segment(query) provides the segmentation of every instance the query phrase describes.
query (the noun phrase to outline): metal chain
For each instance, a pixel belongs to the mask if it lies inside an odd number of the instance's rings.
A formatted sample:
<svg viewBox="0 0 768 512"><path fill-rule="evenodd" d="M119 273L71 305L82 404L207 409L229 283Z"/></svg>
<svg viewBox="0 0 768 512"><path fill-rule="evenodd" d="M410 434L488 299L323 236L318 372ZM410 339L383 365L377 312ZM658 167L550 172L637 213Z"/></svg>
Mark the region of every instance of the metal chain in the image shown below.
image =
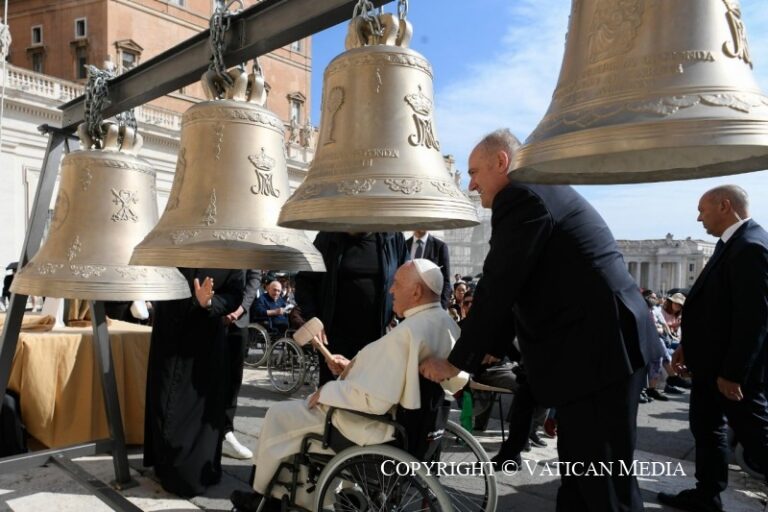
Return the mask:
<svg viewBox="0 0 768 512"><path fill-rule="evenodd" d="M242 0L232 0L227 4L222 0L217 0L210 22L210 32L209 43L212 55L211 62L208 69L215 71L217 75L229 85L233 85L233 79L226 73L227 69L224 60L224 45L225 35L230 26L232 13L228 12L233 3L239 3L242 9L243 5Z"/></svg>
<svg viewBox="0 0 768 512"><path fill-rule="evenodd" d="M88 81L85 90L84 117L88 134L98 147L102 146L104 134L102 123L103 120L102 115L105 105L109 103L108 94L108 80L114 77L114 73L106 70L101 70L96 67L91 65L87 65Z"/></svg>
<svg viewBox="0 0 768 512"><path fill-rule="evenodd" d="M379 17L375 11L376 9L372 1L368 0L358 0L358 1L353 10L353 18L360 17L369 24L371 31L374 35L381 36L383 33L383 28L381 25Z"/></svg>

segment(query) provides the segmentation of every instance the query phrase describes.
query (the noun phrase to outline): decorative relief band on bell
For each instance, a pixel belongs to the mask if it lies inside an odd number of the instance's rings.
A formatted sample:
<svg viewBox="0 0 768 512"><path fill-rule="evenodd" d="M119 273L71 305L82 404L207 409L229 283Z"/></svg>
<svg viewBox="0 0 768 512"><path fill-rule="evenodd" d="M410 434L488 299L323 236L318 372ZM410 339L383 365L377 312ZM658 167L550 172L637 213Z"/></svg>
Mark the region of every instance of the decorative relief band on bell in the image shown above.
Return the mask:
<svg viewBox="0 0 768 512"><path fill-rule="evenodd" d="M111 220L115 222L124 221L128 221L137 222L139 219L135 212L130 208L134 205L138 203L137 195L139 191L121 190L119 192L112 188L111 190L113 197L112 203L118 206L118 210L111 216Z"/></svg>
<svg viewBox="0 0 768 512"><path fill-rule="evenodd" d="M134 281L135 280L146 279L148 275L149 271L149 267L133 266L126 266L124 267L114 267L114 270L124 278Z"/></svg>
<svg viewBox="0 0 768 512"><path fill-rule="evenodd" d="M407 195L420 192L422 188L422 181L414 179L394 179L390 178L383 181L388 185L390 190L394 192L400 192Z"/></svg>
<svg viewBox="0 0 768 512"><path fill-rule="evenodd" d="M375 179L367 179L361 180L356 179L352 180L347 180L339 182L337 188L338 192L348 195L357 195L363 192L367 192L371 190L376 181Z"/></svg>
<svg viewBox="0 0 768 512"><path fill-rule="evenodd" d="M385 192L382 187L378 187L379 180L373 178L361 180L329 181L323 183L314 183L300 186L291 198L292 202L302 201L322 196L333 195L334 191L349 195L360 195L376 191L377 186L381 194ZM453 181L440 181L416 178L383 178L381 181L389 191L401 193L405 195L411 195L415 194L426 195L423 187L425 183L431 184L440 194L455 198L464 198L468 197L456 185Z"/></svg>
<svg viewBox="0 0 768 512"><path fill-rule="evenodd" d="M249 232L245 231L233 231L235 230L220 231L218 230L213 232L211 236L217 240L228 241L243 241L248 240Z"/></svg>
<svg viewBox="0 0 768 512"><path fill-rule="evenodd" d="M419 69L428 75L432 80L433 72L430 63L425 59L412 51L405 52L380 52L372 53L361 51L359 55L356 55L354 50L345 53L338 57L326 67L325 74L326 78L351 66L355 67L365 65L383 66L396 65Z"/></svg>
<svg viewBox="0 0 768 512"><path fill-rule="evenodd" d="M63 264L45 263L41 264L37 264L29 263L30 268L35 267L40 275L54 275L57 271L61 270L64 266Z"/></svg>
<svg viewBox="0 0 768 512"><path fill-rule="evenodd" d="M110 168L134 171L151 175L152 177L156 177L156 172L151 166L143 165L134 157L127 161L118 160L103 158L95 158L92 151L90 155L85 155L81 156L76 153L71 153L66 156L62 163L62 170L68 167L79 168L83 168L91 166L101 166Z"/></svg>
<svg viewBox="0 0 768 512"><path fill-rule="evenodd" d="M282 121L274 115L264 110L256 110L259 106L254 106L252 109L240 107L228 107L220 106L212 109L211 105L216 102L210 102L200 103L188 110L183 116L182 121L182 125L189 124L199 121L222 122L229 123L239 121L246 121L267 128L274 129L282 134L284 130Z"/></svg>
<svg viewBox="0 0 768 512"><path fill-rule="evenodd" d="M675 114L682 109L686 109L699 105L716 108L727 108L749 115L754 109L768 107L768 97L762 94L738 93L722 92L724 93L694 94L646 99L633 102L619 103L599 108L591 107L568 113L545 117L526 141L531 141L546 135L553 130L562 127L569 127L588 128L598 123L609 124L611 119L627 113L646 114L658 117L667 117Z"/></svg>
<svg viewBox="0 0 768 512"><path fill-rule="evenodd" d="M196 238L199 235L200 231L194 230L178 230L172 231L169 235L171 240L174 245L180 245L187 241L187 240ZM146 238L144 241L145 242L149 241Z"/></svg>
<svg viewBox="0 0 768 512"><path fill-rule="evenodd" d="M74 276L84 279L89 279L93 277L100 277L106 271L106 267L98 265L77 265L73 264L68 267Z"/></svg>

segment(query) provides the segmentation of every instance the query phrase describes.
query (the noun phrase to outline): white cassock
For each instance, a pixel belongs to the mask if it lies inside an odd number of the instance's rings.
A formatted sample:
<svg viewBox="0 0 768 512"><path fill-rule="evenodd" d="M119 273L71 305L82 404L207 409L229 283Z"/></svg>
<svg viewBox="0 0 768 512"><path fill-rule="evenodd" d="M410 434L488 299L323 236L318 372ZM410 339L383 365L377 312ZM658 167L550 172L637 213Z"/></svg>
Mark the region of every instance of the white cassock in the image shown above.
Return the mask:
<svg viewBox="0 0 768 512"><path fill-rule="evenodd" d="M318 406L310 409L305 401L291 401L275 404L267 411L255 456L256 469L253 488L263 495L281 462L300 451L302 439L310 432L322 434L328 406L350 409L380 415L392 410L398 404L407 409L420 409L419 376L419 363L429 357L447 358L460 332L454 320L436 302L408 309L405 313L405 320L387 334L358 352L344 380L331 381L322 386ZM340 411L333 415L333 424L345 437L359 445L381 444L393 438L393 427L380 422ZM462 388L468 380L468 374L462 373L441 385L452 394ZM300 491L297 495L297 504L311 509L311 498ZM275 488L271 494L277 498L283 494L283 488Z"/></svg>

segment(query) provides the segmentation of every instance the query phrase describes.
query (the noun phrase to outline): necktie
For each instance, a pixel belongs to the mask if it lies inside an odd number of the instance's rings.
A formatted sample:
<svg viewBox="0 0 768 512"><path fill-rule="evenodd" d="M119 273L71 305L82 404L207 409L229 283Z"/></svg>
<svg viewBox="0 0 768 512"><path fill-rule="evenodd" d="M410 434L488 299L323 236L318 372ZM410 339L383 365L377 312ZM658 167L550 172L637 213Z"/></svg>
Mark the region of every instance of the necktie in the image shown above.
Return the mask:
<svg viewBox="0 0 768 512"><path fill-rule="evenodd" d="M423 254L423 241L421 240L417 240L417 247L415 252L414 259L417 259L422 258Z"/></svg>
<svg viewBox="0 0 768 512"><path fill-rule="evenodd" d="M714 259L722 250L725 244L721 238L716 244L715 249L711 258L712 259Z"/></svg>

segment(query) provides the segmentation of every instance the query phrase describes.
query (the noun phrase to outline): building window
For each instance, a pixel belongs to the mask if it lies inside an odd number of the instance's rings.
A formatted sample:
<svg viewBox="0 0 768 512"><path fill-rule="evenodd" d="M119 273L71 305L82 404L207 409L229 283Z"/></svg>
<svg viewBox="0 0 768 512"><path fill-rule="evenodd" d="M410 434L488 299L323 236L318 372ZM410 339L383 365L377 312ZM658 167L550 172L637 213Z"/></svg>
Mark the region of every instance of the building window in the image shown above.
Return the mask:
<svg viewBox="0 0 768 512"><path fill-rule="evenodd" d="M43 45L43 29L42 25L38 25L31 28L31 45Z"/></svg>
<svg viewBox="0 0 768 512"><path fill-rule="evenodd" d="M299 40L295 41L290 44L290 49L291 51L300 52L303 50L303 40Z"/></svg>
<svg viewBox="0 0 768 512"><path fill-rule="evenodd" d="M75 76L79 79L87 79L87 71L85 67L87 63L87 47L81 46L76 49L76 56L75 61L76 69Z"/></svg>
<svg viewBox="0 0 768 512"><path fill-rule="evenodd" d="M168 0L168 3L171 4L181 6L183 7L185 4L185 0Z"/></svg>
<svg viewBox="0 0 768 512"><path fill-rule="evenodd" d="M75 20L75 38L83 38L87 37L87 23L86 18L79 18Z"/></svg>
<svg viewBox="0 0 768 512"><path fill-rule="evenodd" d="M43 64L43 52L36 52L31 54L32 62L32 70L37 73L44 73Z"/></svg>
<svg viewBox="0 0 768 512"><path fill-rule="evenodd" d="M131 69L137 65L138 61L138 55L132 52L123 50L121 53L121 71L124 72Z"/></svg>
<svg viewBox="0 0 768 512"><path fill-rule="evenodd" d="M295 120L296 122L300 122L301 118L302 103L294 99L290 100L290 116L291 120Z"/></svg>
<svg viewBox="0 0 768 512"><path fill-rule="evenodd" d="M289 116L289 120L300 124L303 120L303 109L306 98L301 92L295 92L288 94L289 108L290 106Z"/></svg>
<svg viewBox="0 0 768 512"><path fill-rule="evenodd" d="M694 272L695 268L695 264L693 263L689 263L689 272Z"/></svg>

